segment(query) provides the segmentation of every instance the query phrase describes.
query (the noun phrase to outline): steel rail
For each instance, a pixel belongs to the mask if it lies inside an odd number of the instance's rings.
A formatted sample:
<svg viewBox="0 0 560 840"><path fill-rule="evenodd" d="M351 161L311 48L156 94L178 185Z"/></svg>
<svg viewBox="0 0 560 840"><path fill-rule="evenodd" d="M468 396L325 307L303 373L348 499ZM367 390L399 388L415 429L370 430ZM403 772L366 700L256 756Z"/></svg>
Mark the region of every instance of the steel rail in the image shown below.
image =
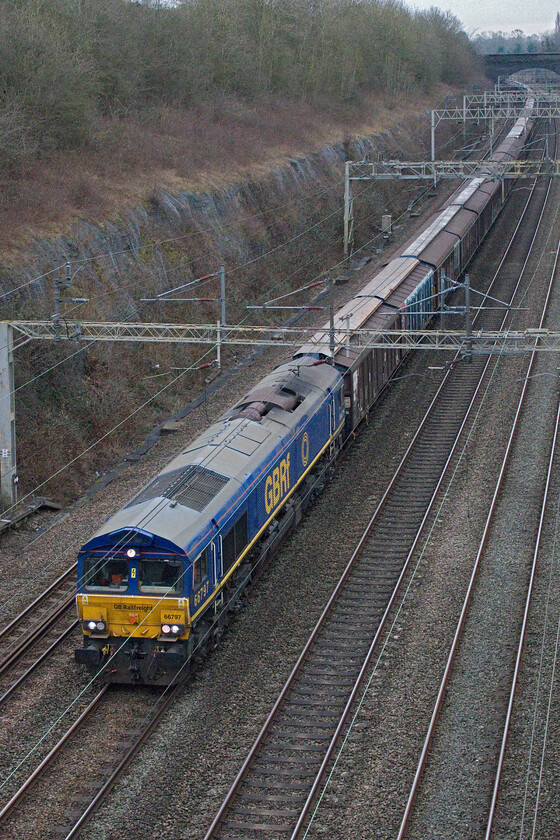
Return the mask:
<svg viewBox="0 0 560 840"><path fill-rule="evenodd" d="M556 449L560 427L560 401L559 401L553 438L550 450L546 480L538 527L524 612L507 710L490 807L485 836L485 840L490 840L492 830L504 761L518 679L525 640L539 556L550 487L552 479L552 472L556 462ZM560 255L560 242L556 254L553 273L556 272Z"/></svg>
<svg viewBox="0 0 560 840"><path fill-rule="evenodd" d="M167 689L158 699L154 707L149 713L145 724L131 746L127 749L102 786L94 796L88 806L76 821L64 840L72 840L91 817L101 802L108 794L122 775L145 741L153 731L161 717L173 701L181 685L176 685Z"/></svg>
<svg viewBox="0 0 560 840"><path fill-rule="evenodd" d="M131 744L127 746L98 791L93 795L90 803L80 815L64 839L74 838L92 815L100 803L107 795L122 775L143 744L152 732L163 714L173 701L181 685L178 684L167 689L157 700L146 716L139 733L135 735ZM111 687L105 684L95 697L20 787L0 812L0 824L9 816L32 786L60 752L68 740L84 723L98 706L101 700Z"/></svg>
<svg viewBox="0 0 560 840"><path fill-rule="evenodd" d="M62 633L35 661L31 666L27 668L23 674L18 677L14 683L0 696L0 707L11 695L34 671L65 639L75 628L79 624L78 620L74 620Z"/></svg>
<svg viewBox="0 0 560 840"><path fill-rule="evenodd" d="M431 403L367 526L353 554L299 657L253 745L205 836L204 840L212 840L231 805L235 796L289 691L333 605L358 555L389 495L408 460L410 454L435 405L451 371L447 371ZM339 737L368 665L376 648L382 627L380 626L369 649L366 661L362 667L325 756L297 822L296 827L291 836L293 840L297 837L305 820L335 745ZM520 228L536 188L535 180L522 213L496 271L486 294L493 288ZM405 572L404 568L400 575L391 598L391 603L386 609L382 619L384 624ZM424 516L413 546L408 555L406 563L408 563L429 513L429 509ZM528 255L519 276L511 298L513 300L518 290L528 258ZM437 484L438 490L451 458L450 454ZM489 363L488 359L480 377L481 382ZM475 398L474 396L467 411L470 411ZM460 427L462 432L466 421L466 417ZM429 503L430 510L436 494ZM457 446L458 437L453 446L453 450ZM539 223L544 211L544 206L539 218Z"/></svg>
<svg viewBox="0 0 560 840"><path fill-rule="evenodd" d="M10 652L0 661L0 676L8 670L37 642L62 618L66 611L70 609L74 601L75 593L58 603L51 612L28 633L24 637L22 641L18 638L16 641L17 646L13 649L9 649Z"/></svg>
<svg viewBox="0 0 560 840"><path fill-rule="evenodd" d="M556 460L555 455L560 427L560 402L559 402L552 445L550 451L545 490L532 564L529 584L514 670L500 750L485 836L485 840L490 840L497 802L512 714L526 634L537 566L539 557L542 534L544 527L544 518L547 506L553 467L555 466Z"/></svg>
<svg viewBox="0 0 560 840"><path fill-rule="evenodd" d="M427 508L394 590L388 603L383 616L344 712L312 788L290 840L296 840L302 828L323 776L356 696L363 682L364 676L376 650L380 638L413 555L434 505L442 483L445 477L473 408L490 362L490 357L485 365L466 413ZM497 277L509 252L537 183L536 180L522 215L492 281ZM515 287L511 296L510 303L514 301L537 234L536 230ZM540 226L550 189L549 185L546 198L537 223L537 231ZM352 558L353 560L364 539L363 536ZM501 328L503 328L508 316L506 312L502 321ZM447 374L436 396L437 397L447 378ZM533 352L531 363L535 356Z"/></svg>
<svg viewBox="0 0 560 840"><path fill-rule="evenodd" d="M229 806L248 770L257 751L264 739L295 678L307 656L335 601L352 568L361 548L382 510L391 491L395 485L407 461L409 455L426 423L433 407L449 374L448 370L427 410L380 501L369 521L352 555L308 639L263 726L235 779L219 810L205 836L204 840L211 840L217 827L222 820Z"/></svg>
<svg viewBox="0 0 560 840"><path fill-rule="evenodd" d="M10 800L0 811L0 824L5 820L19 802L30 787L44 771L66 742L71 735L79 728L89 715L93 709L95 709L108 689L108 685L105 685L71 726L64 735L44 758Z"/></svg>
<svg viewBox="0 0 560 840"><path fill-rule="evenodd" d="M498 496L501 489L517 430L520 416L523 406L536 354L535 350L531 355L508 441L478 550L454 636L421 753L399 830L397 840L401 840L405 837L426 765L435 730L449 681L458 647L462 636L481 559L487 544L490 528L493 522ZM554 281L560 248L559 241L555 260L540 321L541 327L546 315ZM549 182L546 198L533 237L530 251L524 263L522 273L524 271L541 224L550 191L551 183Z"/></svg>
<svg viewBox="0 0 560 840"><path fill-rule="evenodd" d="M334 750L352 709L358 693L362 686L367 671L376 652L390 614L401 588L402 583L410 566L411 561L426 524L432 511L441 487L454 456L465 427L468 422L480 390L489 363L489 359L485 365L453 444L410 548L398 579L388 602L357 679L348 700L341 718L328 748L292 835L291 840L296 840L308 815ZM370 522L367 532L363 534L350 562L353 563L371 529Z"/></svg>
<svg viewBox="0 0 560 840"><path fill-rule="evenodd" d="M77 562L75 562L64 572L38 596L21 612L16 616L6 625L0 629L0 639L27 617L30 611L40 603L44 599L50 595L53 590L57 587L77 569Z"/></svg>

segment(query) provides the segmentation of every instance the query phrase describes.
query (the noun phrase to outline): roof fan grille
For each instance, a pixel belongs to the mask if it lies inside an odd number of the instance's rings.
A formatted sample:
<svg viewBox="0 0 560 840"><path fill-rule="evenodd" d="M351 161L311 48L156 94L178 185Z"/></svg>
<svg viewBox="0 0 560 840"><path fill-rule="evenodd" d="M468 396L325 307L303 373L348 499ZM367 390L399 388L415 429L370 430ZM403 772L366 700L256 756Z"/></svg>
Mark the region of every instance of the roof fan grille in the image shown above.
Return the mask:
<svg viewBox="0 0 560 840"><path fill-rule="evenodd" d="M172 487L166 495L183 505L199 512L203 510L222 489L230 479L219 474L200 466L193 466L186 470L183 478L178 482L176 487Z"/></svg>
<svg viewBox="0 0 560 840"><path fill-rule="evenodd" d="M171 499L198 512L203 510L228 482L229 478L198 465L191 465L184 469L175 470L169 473L159 476L140 493L128 506L129 507L160 497Z"/></svg>

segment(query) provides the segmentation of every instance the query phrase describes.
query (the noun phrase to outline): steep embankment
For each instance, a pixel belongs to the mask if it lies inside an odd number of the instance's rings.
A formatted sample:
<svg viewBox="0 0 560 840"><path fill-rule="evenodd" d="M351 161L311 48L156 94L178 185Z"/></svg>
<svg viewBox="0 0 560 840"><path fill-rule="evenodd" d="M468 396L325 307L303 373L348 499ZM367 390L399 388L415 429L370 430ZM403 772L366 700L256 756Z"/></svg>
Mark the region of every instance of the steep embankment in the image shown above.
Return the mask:
<svg viewBox="0 0 560 840"><path fill-rule="evenodd" d="M0 225L2 230L1 257L15 262L28 259L28 248L38 236L53 238L67 233L73 225L82 220L103 223L112 218L122 219L124 208L143 204L160 189L171 193L216 191L232 184L266 176L273 168L284 165L289 158L303 157L316 150L338 144L346 137L370 137L407 120L409 114L420 113L443 99L449 89L439 86L431 96L416 94L411 97L362 94L344 101L331 98L324 101L298 102L271 96L251 103L232 96L219 96L214 100L185 109L178 106L161 105L124 119L100 118L98 133L85 150L65 150L29 159L23 167L0 173Z"/></svg>
<svg viewBox="0 0 560 840"><path fill-rule="evenodd" d="M336 113L317 121L293 118L294 125L288 126L288 114L271 113L270 124L250 142L231 115L205 167L178 165L189 144L187 132L179 141L171 131L161 140L162 152L144 172L138 163L130 170L117 158L99 177L95 156L80 169L84 207L72 226L77 207L60 198L22 238L14 233L0 270L1 293L22 286L19 292L3 297L0 318L51 317L53 265L69 262L74 279L68 297L89 298L88 304L65 303L62 308L70 319L124 321L216 321L216 303L177 303L158 308L141 301L226 265L228 322L257 321L257 315L246 307L294 289L321 275L342 273L342 172L345 157L418 157L426 153L430 125L425 113L407 117L407 103L392 111L378 109L369 121L337 122ZM120 427L41 491L64 500L72 498L140 440L153 425L188 401L208 382L208 371L180 374L186 367L213 356L208 347L113 344L90 346L65 341L28 345L16 354L18 460L21 491L33 489L128 417ZM383 211L398 217L418 190L417 184L368 184L356 190L356 244L366 256L382 243L378 228ZM66 157L67 188L72 194L77 158ZM462 141L441 130L438 141L452 149ZM214 299L218 292L214 280L198 293ZM152 127L142 136L147 148L157 140ZM244 353L227 351L225 361L229 364ZM224 154L229 131L231 158ZM91 194L103 196L89 207ZM301 149L317 147L321 148L304 155ZM132 160L132 147L122 155ZM267 145L266 134L278 141Z"/></svg>

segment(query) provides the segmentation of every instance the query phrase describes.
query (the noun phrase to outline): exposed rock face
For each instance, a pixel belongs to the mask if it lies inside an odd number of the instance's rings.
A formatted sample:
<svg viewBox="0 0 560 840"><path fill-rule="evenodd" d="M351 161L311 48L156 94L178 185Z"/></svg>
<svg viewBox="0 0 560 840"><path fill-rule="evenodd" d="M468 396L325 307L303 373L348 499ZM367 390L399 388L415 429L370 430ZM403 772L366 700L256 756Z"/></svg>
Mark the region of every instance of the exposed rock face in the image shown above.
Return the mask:
<svg viewBox="0 0 560 840"><path fill-rule="evenodd" d="M248 303L260 303L299 287L320 275L341 273L343 185L344 162L346 158L421 157L429 139L429 117L423 113L398 128L376 136L347 140L285 163L270 171L256 173L254 179L211 192L171 194L156 188L146 203L103 225L83 221L58 240L35 239L27 263L16 267L0 266L0 294L22 287L0 299L2 319L51 318L53 310L53 266L57 264L62 278L68 261L73 282L64 298L89 298L89 303L63 302L61 309L70 320L216 322L218 314L219 285L214 281L177 293L178 298L207 297L210 301L155 304L142 301L226 266L227 322L256 321L258 313L245 308ZM69 499L81 491L123 453L130 450L152 426L186 403L205 385L200 374L190 374L173 383L178 374L209 350L192 346L117 344L81 346L74 341L28 345L16 354L17 388L17 412L18 457L22 491L30 491L149 400L149 404L48 486L49 495ZM357 260L378 248L381 215L388 211L396 220L420 187L403 182L366 183L354 186ZM225 362L236 360L234 351L226 351Z"/></svg>

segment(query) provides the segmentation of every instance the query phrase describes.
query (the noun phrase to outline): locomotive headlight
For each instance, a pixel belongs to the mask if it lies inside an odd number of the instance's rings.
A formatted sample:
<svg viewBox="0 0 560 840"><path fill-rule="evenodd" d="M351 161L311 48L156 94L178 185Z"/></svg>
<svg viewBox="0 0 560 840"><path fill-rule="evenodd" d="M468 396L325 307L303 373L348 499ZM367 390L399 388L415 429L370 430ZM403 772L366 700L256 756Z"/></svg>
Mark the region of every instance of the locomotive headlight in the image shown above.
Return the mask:
<svg viewBox="0 0 560 840"><path fill-rule="evenodd" d="M107 625L105 621L101 619L99 620L90 619L83 622L84 628L91 632L95 632L100 633L106 631Z"/></svg>
<svg viewBox="0 0 560 840"><path fill-rule="evenodd" d="M137 550L133 548L129 548L126 552L126 556L131 559L134 559L137 555Z"/></svg>
<svg viewBox="0 0 560 840"><path fill-rule="evenodd" d="M176 640L176 637L181 635L186 632L186 628L184 624L171 624L165 623L161 625L161 631L162 635L172 640Z"/></svg>

